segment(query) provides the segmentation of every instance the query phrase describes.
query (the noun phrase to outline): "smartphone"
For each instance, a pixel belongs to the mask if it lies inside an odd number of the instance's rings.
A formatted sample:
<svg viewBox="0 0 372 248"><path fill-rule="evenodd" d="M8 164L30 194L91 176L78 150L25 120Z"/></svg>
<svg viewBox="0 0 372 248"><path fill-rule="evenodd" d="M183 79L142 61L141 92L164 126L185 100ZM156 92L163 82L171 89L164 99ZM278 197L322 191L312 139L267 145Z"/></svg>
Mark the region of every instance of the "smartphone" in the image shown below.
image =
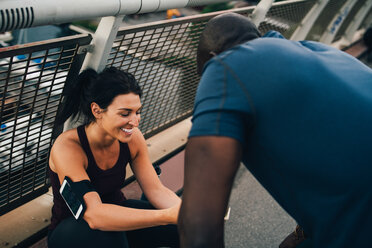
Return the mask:
<svg viewBox="0 0 372 248"><path fill-rule="evenodd" d="M79 218L83 211L83 204L81 201L73 191L71 186L73 182L72 182L70 178L66 177L65 178L60 189L60 193L66 203L66 204L75 218L75 219L79 219Z"/></svg>

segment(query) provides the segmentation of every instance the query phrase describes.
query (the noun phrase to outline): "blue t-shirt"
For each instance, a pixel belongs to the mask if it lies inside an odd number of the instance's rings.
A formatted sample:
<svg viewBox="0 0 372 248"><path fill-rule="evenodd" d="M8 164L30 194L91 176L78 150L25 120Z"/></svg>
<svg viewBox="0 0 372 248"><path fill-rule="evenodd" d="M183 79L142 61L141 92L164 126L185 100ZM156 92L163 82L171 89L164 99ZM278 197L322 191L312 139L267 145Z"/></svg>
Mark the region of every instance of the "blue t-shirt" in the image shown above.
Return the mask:
<svg viewBox="0 0 372 248"><path fill-rule="evenodd" d="M313 239L314 247L338 248L343 247L371 247L372 219L372 70L348 54L320 43L309 41L291 41L284 39L278 32L272 31L264 36L233 48L211 59L206 65L196 96L192 128L189 137L210 135L215 136L226 136L239 140L243 148L243 163L278 202L304 229L306 234Z"/></svg>

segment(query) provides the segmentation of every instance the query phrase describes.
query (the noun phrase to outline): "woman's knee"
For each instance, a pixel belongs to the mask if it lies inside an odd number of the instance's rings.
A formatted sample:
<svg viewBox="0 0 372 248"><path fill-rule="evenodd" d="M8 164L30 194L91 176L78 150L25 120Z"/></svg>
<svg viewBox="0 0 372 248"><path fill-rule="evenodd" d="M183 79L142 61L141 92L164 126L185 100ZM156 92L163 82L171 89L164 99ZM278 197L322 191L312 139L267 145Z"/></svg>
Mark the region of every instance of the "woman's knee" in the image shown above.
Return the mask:
<svg viewBox="0 0 372 248"><path fill-rule="evenodd" d="M124 232L111 232L96 230L91 229L87 223L83 220L76 220L72 217L61 222L54 230L49 233L48 238L48 247L51 248L68 247L72 248L76 247L119 247L124 248L128 247L128 244L126 236Z"/></svg>

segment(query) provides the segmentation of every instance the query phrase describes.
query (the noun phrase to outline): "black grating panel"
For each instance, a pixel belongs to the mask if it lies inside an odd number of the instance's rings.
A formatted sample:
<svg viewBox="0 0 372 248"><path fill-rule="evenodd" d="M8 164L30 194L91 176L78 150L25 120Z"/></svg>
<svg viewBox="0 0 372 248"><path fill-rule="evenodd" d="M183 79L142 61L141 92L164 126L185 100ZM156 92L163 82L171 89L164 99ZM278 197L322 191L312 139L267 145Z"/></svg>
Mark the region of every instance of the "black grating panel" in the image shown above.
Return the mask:
<svg viewBox="0 0 372 248"><path fill-rule="evenodd" d="M191 115L195 91L199 78L196 72L196 65L195 60L198 38L205 24L206 19L199 19L181 18L174 21L168 21L157 23L156 25L138 26L134 28L126 28L119 31L111 52L108 66L114 66L128 71L135 75L141 86L144 92L142 102L144 107L141 115L142 119L140 128L146 137L158 132L180 120L185 118Z"/></svg>
<svg viewBox="0 0 372 248"><path fill-rule="evenodd" d="M47 177L48 157L50 147L57 130L54 126L54 121L61 99L62 91L66 80L70 80L76 76L81 66L84 55L77 55L78 48L82 45L89 44L91 37L87 35L80 35L47 41L31 43L24 45L2 48L0 50L0 174L0 214L4 213L47 190L49 185Z"/></svg>

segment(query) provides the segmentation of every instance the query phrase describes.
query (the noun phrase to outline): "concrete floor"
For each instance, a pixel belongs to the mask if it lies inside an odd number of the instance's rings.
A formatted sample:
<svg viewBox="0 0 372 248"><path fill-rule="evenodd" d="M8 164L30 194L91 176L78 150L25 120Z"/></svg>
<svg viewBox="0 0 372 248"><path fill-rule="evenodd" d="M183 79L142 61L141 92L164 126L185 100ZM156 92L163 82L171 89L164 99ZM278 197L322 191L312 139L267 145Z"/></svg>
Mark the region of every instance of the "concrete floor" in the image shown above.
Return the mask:
<svg viewBox="0 0 372 248"><path fill-rule="evenodd" d="M287 235L293 231L296 225L295 221L284 211L244 166L241 166L236 177L233 190L230 199L230 205L231 209L230 218L226 223L225 230L225 244L227 248L247 248L251 247L258 248L277 248Z"/></svg>

